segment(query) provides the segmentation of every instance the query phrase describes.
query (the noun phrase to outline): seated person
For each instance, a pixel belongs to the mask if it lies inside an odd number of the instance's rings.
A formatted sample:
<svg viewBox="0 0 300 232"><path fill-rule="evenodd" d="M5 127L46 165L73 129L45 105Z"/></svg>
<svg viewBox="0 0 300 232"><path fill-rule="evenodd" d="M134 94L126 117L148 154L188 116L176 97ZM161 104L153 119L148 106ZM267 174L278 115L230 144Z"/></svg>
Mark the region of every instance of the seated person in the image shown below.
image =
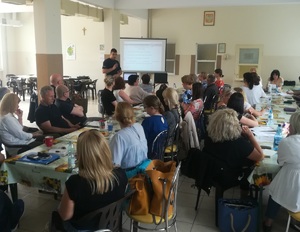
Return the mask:
<svg viewBox="0 0 300 232"><path fill-rule="evenodd" d="M113 93L115 97L117 102L123 102L123 101L127 102L131 104L135 104L135 102L128 96L124 90L125 90L125 82L123 78L122 77L118 77L116 78L115 79L115 83L113 89Z"/></svg>
<svg viewBox="0 0 300 232"><path fill-rule="evenodd" d="M104 78L105 86L104 90L101 93L101 100L103 105L104 111L104 113L109 116L112 116L114 113L117 102L115 97L113 93L113 87L115 83L114 81L114 77L109 75Z"/></svg>
<svg viewBox="0 0 300 232"><path fill-rule="evenodd" d="M163 106L165 111L168 111L169 109L165 102L163 95L163 91L168 88L168 85L166 84L161 84L159 88L156 92L156 95L160 100Z"/></svg>
<svg viewBox="0 0 300 232"><path fill-rule="evenodd" d="M299 151L300 147L300 112L297 112L290 116L289 136L280 141L278 148L278 157L277 162L282 167L269 186L269 190L270 194L269 198L265 217L266 216L263 226L264 231L271 231L271 227L273 222L277 215L281 206L290 211L296 213L300 211L300 197L299 193L300 185L300 171L299 167L300 163L300 155Z"/></svg>
<svg viewBox="0 0 300 232"><path fill-rule="evenodd" d="M66 134L72 132L76 130L81 127L78 125L74 125L69 121L63 117L61 113L57 107L54 103L54 92L52 87L50 86L45 86L41 88L40 92L41 100L39 105L35 113L36 122L39 127L45 134L48 133L53 133Z"/></svg>
<svg viewBox="0 0 300 232"><path fill-rule="evenodd" d="M219 109L226 108L227 106L228 101L233 92L229 89L227 90L222 91L222 93L220 95L220 99L217 104L217 107L215 108Z"/></svg>
<svg viewBox="0 0 300 232"><path fill-rule="evenodd" d="M143 102L145 110L150 116L145 118L142 123L147 141L148 151L148 158L153 158L152 155L152 148L153 142L158 134L163 131L168 129L168 125L166 120L162 114L164 113L161 102L160 101L156 96L152 95L146 97Z"/></svg>
<svg viewBox="0 0 300 232"><path fill-rule="evenodd" d="M263 152L249 128L245 126L241 127L236 112L231 109L220 109L215 112L209 117L209 121L207 129L208 136L205 140L203 151L217 159L222 165L224 169L224 173L216 176L216 178L224 188L229 188L240 184L241 190L246 190L240 193L246 194L249 187L247 179L249 175L252 171L256 162L263 159Z"/></svg>
<svg viewBox="0 0 300 232"><path fill-rule="evenodd" d="M204 110L210 110L214 109L214 105L218 100L218 92L219 92L218 88L215 83L215 76L211 74L209 74L207 80L207 86L205 90L204 91L203 97L204 105Z"/></svg>
<svg viewBox="0 0 300 232"><path fill-rule="evenodd" d="M185 91L183 94L182 99L183 103L188 104L191 102L192 98L192 86L194 82L194 78L193 75L185 75L181 78L183 89L184 87Z"/></svg>
<svg viewBox="0 0 300 232"><path fill-rule="evenodd" d="M281 88L284 82L284 80L280 75L280 71L278 70L273 70L271 73L269 78L268 81L266 88L267 90L268 88L268 84L275 84L277 88Z"/></svg>
<svg viewBox="0 0 300 232"><path fill-rule="evenodd" d="M224 82L223 79L224 75L222 73L222 69L218 68L216 70L215 68L214 75L216 79L215 84L217 87L219 91L219 93L221 93L224 86Z"/></svg>
<svg viewBox="0 0 300 232"><path fill-rule="evenodd" d="M20 220L23 215L24 211L24 201L20 199L13 203L12 202L6 193L1 190L0 191L0 228L2 232L6 232L15 231L17 228Z"/></svg>
<svg viewBox="0 0 300 232"><path fill-rule="evenodd" d="M19 104L20 100L17 94L11 93L7 93L3 98L0 104L0 129L1 139L4 144L11 145L28 145L21 149L12 148L6 147L10 152L8 153L15 153L13 152L21 153L25 151L35 147L43 143L41 137L39 141L36 141L36 137L42 136L42 131L37 131L33 133L28 133L23 130L23 120L22 122L23 111L19 108Z"/></svg>
<svg viewBox="0 0 300 232"><path fill-rule="evenodd" d="M237 92L235 93L233 93L230 97L227 104L227 107L232 109L236 111L238 113L238 117L239 121L242 125L245 125L250 127L254 127L258 126L258 122L256 118L251 114L248 114L247 117L243 116L244 114L244 98L242 94Z"/></svg>
<svg viewBox="0 0 300 232"><path fill-rule="evenodd" d="M83 124L87 119L84 113L83 108L83 107L73 103L70 99L69 96L70 91L69 90L67 86L63 85L59 85L56 89L56 94L57 98L55 100L55 104L60 111L64 118L68 120L73 124L79 124L82 126Z"/></svg>
<svg viewBox="0 0 300 232"><path fill-rule="evenodd" d="M72 175L66 182L66 187L61 200L58 210L62 220L63 220L66 231L75 231L79 230L90 231L97 231L99 220L96 216L95 219L85 223L86 224L76 222L85 215L102 207L104 207L122 198L125 194L126 187L128 182L125 171L120 168L113 167L112 156L106 140L100 131L93 129L82 133L78 136L77 147L77 166L79 170L78 174Z"/></svg>
<svg viewBox="0 0 300 232"><path fill-rule="evenodd" d="M137 75L130 75L128 78L128 85L125 90L126 94L137 104L138 104L142 103L145 97L151 95L151 93L148 93L143 90L138 84L139 84L139 76Z"/></svg>
<svg viewBox="0 0 300 232"><path fill-rule="evenodd" d="M127 177L129 178L137 174L137 170L133 170L144 162L147 158L147 150L148 152L146 137L143 128L139 123L135 123L135 117L134 112L132 107L129 103L121 102L117 105L115 114L116 120L120 123L121 130L116 133L111 140L110 145L111 150L114 164L126 170Z"/></svg>
<svg viewBox="0 0 300 232"><path fill-rule="evenodd" d="M250 105L254 107L257 104L261 102L261 99L259 98L263 98L267 97L263 89L259 84L259 81L256 73L247 72L243 74L244 80L244 85L242 88Z"/></svg>
<svg viewBox="0 0 300 232"><path fill-rule="evenodd" d="M142 78L142 84L138 85L146 92L151 93L153 92L153 85L150 84L150 75L148 74L143 74L141 80Z"/></svg>
<svg viewBox="0 0 300 232"><path fill-rule="evenodd" d="M182 105L185 115L189 110L192 114L194 119L197 120L198 120L201 112L202 112L203 108L203 99L202 101L203 95L203 88L201 83L197 82L192 85L192 99L189 104L187 104L183 102Z"/></svg>
<svg viewBox="0 0 300 232"><path fill-rule="evenodd" d="M206 89L207 85L207 73L206 72L202 72L198 75L198 79L199 81L202 85L203 89Z"/></svg>
<svg viewBox="0 0 300 232"><path fill-rule="evenodd" d="M0 101L1 101L5 94L10 93L10 90L6 87L0 87ZM2 163L5 158L3 154L1 152L0 154L0 163ZM1 140L0 142L0 152L3 150Z"/></svg>
<svg viewBox="0 0 300 232"><path fill-rule="evenodd" d="M65 84L64 83L63 78L61 74L59 74L55 73L57 74L52 74L50 77L50 84L53 89L54 93L54 98L56 98L56 90L57 86Z"/></svg>

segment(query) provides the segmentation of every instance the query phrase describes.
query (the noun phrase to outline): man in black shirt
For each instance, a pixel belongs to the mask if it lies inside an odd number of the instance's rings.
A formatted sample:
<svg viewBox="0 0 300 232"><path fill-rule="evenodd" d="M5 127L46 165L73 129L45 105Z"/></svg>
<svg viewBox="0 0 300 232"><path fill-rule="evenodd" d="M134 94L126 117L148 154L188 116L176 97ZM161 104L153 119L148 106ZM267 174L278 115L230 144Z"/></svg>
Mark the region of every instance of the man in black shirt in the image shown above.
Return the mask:
<svg viewBox="0 0 300 232"><path fill-rule="evenodd" d="M102 70L103 73L107 75L110 75L116 78L117 77L118 77L122 74L122 70L120 64L118 60L116 60L117 56L117 50L114 48L112 48L110 53L110 57L104 60Z"/></svg>
<svg viewBox="0 0 300 232"><path fill-rule="evenodd" d="M69 91L68 87L64 85L61 85L56 87L56 95L57 97L55 101L55 104L58 108L62 114L64 118L68 120L73 124L78 124L78 123L82 126L83 124L87 119L84 113L83 108L83 107L73 103L70 99L69 96Z"/></svg>
<svg viewBox="0 0 300 232"><path fill-rule="evenodd" d="M64 83L63 78L61 74L59 74L55 73L57 74L52 74L50 77L50 84L53 89L54 93L54 98L56 98L56 87L60 85L63 85Z"/></svg>
<svg viewBox="0 0 300 232"><path fill-rule="evenodd" d="M76 130L81 126L77 125L74 125L69 121L63 117L61 113L55 104L53 104L54 100L54 92L52 87L50 86L45 86L40 89L41 100L40 104L37 109L35 113L36 122L39 127L45 134L49 133L53 133L66 134L72 132Z"/></svg>
<svg viewBox="0 0 300 232"><path fill-rule="evenodd" d="M204 110L211 110L214 106L214 105L218 100L218 88L215 84L215 79L214 75L210 74L207 79L207 86L204 92L204 97L203 95L204 103Z"/></svg>
<svg viewBox="0 0 300 232"><path fill-rule="evenodd" d="M103 106L105 115L112 116L115 110L117 103L116 99L113 93L112 89L114 85L114 77L110 76L106 76L104 80L105 84L105 88L101 93L101 99Z"/></svg>

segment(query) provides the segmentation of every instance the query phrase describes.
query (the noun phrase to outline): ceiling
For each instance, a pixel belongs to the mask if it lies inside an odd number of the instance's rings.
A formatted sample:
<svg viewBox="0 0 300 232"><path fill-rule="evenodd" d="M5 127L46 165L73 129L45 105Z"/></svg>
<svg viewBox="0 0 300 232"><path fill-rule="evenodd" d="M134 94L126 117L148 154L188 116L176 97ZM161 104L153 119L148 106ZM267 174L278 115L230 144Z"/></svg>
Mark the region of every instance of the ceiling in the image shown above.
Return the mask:
<svg viewBox="0 0 300 232"><path fill-rule="evenodd" d="M256 6L263 5L286 4L300 4L300 0L189 0L185 1L181 0L80 0L80 2L91 4L97 6L104 8L111 8L123 10L129 9L134 10L156 9L169 8L179 8L202 7L209 7L232 6ZM17 5L5 3L0 2L0 13L19 12L32 12L33 8L32 5L27 6L25 5ZM78 0L71 0L76 1Z"/></svg>

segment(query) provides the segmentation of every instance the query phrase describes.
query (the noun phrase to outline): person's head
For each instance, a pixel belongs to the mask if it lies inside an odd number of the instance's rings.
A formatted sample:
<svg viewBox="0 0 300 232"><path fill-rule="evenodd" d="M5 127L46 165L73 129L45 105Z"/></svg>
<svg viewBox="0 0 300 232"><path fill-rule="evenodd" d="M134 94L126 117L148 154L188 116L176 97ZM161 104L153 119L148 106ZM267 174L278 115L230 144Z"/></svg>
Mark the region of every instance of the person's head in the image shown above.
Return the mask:
<svg viewBox="0 0 300 232"><path fill-rule="evenodd" d="M203 88L201 83L199 82L195 83L194 83L192 87L192 99L195 100L203 97Z"/></svg>
<svg viewBox="0 0 300 232"><path fill-rule="evenodd" d="M148 74L143 74L141 80L142 78L142 83L145 84L149 84L150 82L150 75Z"/></svg>
<svg viewBox="0 0 300 232"><path fill-rule="evenodd" d="M3 116L9 113L14 113L18 110L19 106L20 99L17 94L11 93L7 93L3 98L0 104L0 115Z"/></svg>
<svg viewBox="0 0 300 232"><path fill-rule="evenodd" d="M270 79L271 81L276 80L280 77L280 73L279 70L273 70L270 75Z"/></svg>
<svg viewBox="0 0 300 232"><path fill-rule="evenodd" d="M220 78L223 77L222 69L218 68L216 70L215 68L214 74L216 78Z"/></svg>
<svg viewBox="0 0 300 232"><path fill-rule="evenodd" d="M113 87L114 83L115 80L113 76L109 75L106 75L104 79L105 86L109 88L112 87Z"/></svg>
<svg viewBox="0 0 300 232"><path fill-rule="evenodd" d="M213 74L209 74L207 78L207 84L211 84L215 83L216 78L215 77Z"/></svg>
<svg viewBox="0 0 300 232"><path fill-rule="evenodd" d="M220 98L223 103L227 105L228 101L230 97L233 93L232 92L230 89L226 89L228 90L224 90L221 94Z"/></svg>
<svg viewBox="0 0 300 232"><path fill-rule="evenodd" d="M246 84L249 89L253 89L254 82L254 78L253 73L249 72L247 72L243 74L244 79L244 83Z"/></svg>
<svg viewBox="0 0 300 232"><path fill-rule="evenodd" d="M45 86L41 88L40 91L41 100L47 105L52 105L54 101L55 97L54 99L54 91L52 87L50 86Z"/></svg>
<svg viewBox="0 0 300 232"><path fill-rule="evenodd" d="M133 74L129 76L128 79L128 84L131 86L138 85L139 80L139 76L134 74Z"/></svg>
<svg viewBox="0 0 300 232"><path fill-rule="evenodd" d="M237 113L242 114L244 113L244 99L243 94L239 93L240 92L236 92L232 94L229 99L227 105L227 107L232 109L236 111Z"/></svg>
<svg viewBox="0 0 300 232"><path fill-rule="evenodd" d="M163 98L166 105L168 106L169 110L171 110L171 109L179 107L179 98L178 94L176 90L172 88L166 88L162 93Z"/></svg>
<svg viewBox="0 0 300 232"><path fill-rule="evenodd" d="M59 74L55 73L57 74L52 74L50 77L50 85L52 85L56 87L63 84L63 78L61 74Z"/></svg>
<svg viewBox="0 0 300 232"><path fill-rule="evenodd" d="M290 123L289 129L290 135L300 134L300 112L296 112L292 114L289 121Z"/></svg>
<svg viewBox="0 0 300 232"><path fill-rule="evenodd" d="M231 109L225 108L226 109L221 109L214 112L209 118L209 120L207 128L208 135L212 140L214 143L227 141L234 140L240 137L241 136L241 132L242 130L239 123L237 112Z"/></svg>
<svg viewBox="0 0 300 232"><path fill-rule="evenodd" d="M257 73L257 71L256 67L251 67L250 70L251 73Z"/></svg>
<svg viewBox="0 0 300 232"><path fill-rule="evenodd" d="M123 78L122 77L119 77L115 78L114 90L121 90L125 89L125 82Z"/></svg>
<svg viewBox="0 0 300 232"><path fill-rule="evenodd" d="M200 82L206 82L207 77L207 73L205 72L201 72L198 76L198 78Z"/></svg>
<svg viewBox="0 0 300 232"><path fill-rule="evenodd" d="M149 115L162 114L164 113L161 102L160 102L159 98L154 95L150 95L146 97L145 97L143 101L144 107Z"/></svg>
<svg viewBox="0 0 300 232"><path fill-rule="evenodd" d="M135 117L133 107L127 102L119 102L116 107L115 112L115 117L118 122L123 126L126 127L130 126L135 123Z"/></svg>
<svg viewBox="0 0 300 232"><path fill-rule="evenodd" d="M93 130L86 131L82 133L78 136L77 145L77 165L79 169L79 175L84 178L88 181L92 189L92 193L102 194L110 190L113 186L114 179L116 178L113 173L113 164L111 152L108 144L106 140L99 130L91 129Z"/></svg>
<svg viewBox="0 0 300 232"><path fill-rule="evenodd" d="M6 87L0 87L0 101L1 101L5 94L10 93L10 90Z"/></svg>
<svg viewBox="0 0 300 232"><path fill-rule="evenodd" d="M67 86L63 85L59 85L58 87L57 85L55 92L56 90L56 96L58 99L62 99L63 100L69 98L69 90Z"/></svg>
<svg viewBox="0 0 300 232"><path fill-rule="evenodd" d="M114 48L112 48L110 52L110 59L116 60L115 59L117 58L117 50Z"/></svg>
<svg viewBox="0 0 300 232"><path fill-rule="evenodd" d="M189 90L187 89L192 89L192 85L194 82L194 76L192 75L183 75L185 76L181 77L182 84L184 89Z"/></svg>

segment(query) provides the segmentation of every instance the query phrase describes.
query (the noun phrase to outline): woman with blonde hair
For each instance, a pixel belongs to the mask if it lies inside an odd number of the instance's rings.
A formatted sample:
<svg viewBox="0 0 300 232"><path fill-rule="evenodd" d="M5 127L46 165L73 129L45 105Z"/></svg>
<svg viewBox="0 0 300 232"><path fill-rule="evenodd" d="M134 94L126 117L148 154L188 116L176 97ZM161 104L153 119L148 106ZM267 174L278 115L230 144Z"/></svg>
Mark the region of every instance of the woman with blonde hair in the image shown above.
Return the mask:
<svg viewBox="0 0 300 232"><path fill-rule="evenodd" d="M19 153L23 152L37 146L42 144L42 141L37 141L33 139L42 135L42 131L37 131L33 133L28 133L23 130L23 120L22 122L23 110L19 109L19 105L20 99L16 94L12 93L6 93L1 101L0 108L0 129L1 139L4 144L11 145L27 145L27 146L17 151ZM7 148L8 150L16 152L16 148Z"/></svg>
<svg viewBox="0 0 300 232"><path fill-rule="evenodd" d="M93 129L84 132L79 135L77 143L77 165L80 173L71 176L66 182L66 187L59 206L58 211L61 217L64 222L64 226L67 231L77 231L84 230L93 231L98 230L98 219L83 223L77 223L78 219L95 210L105 206L120 199L124 196L127 184L128 181L124 171L120 168L115 168L113 165L111 152L105 138L98 130Z"/></svg>
<svg viewBox="0 0 300 232"><path fill-rule="evenodd" d="M240 184L241 190L248 190L249 186L247 179L253 169L256 162L263 159L263 152L249 128L245 126L241 127L237 116L237 112L231 109L219 109L210 116L207 129L208 136L205 140L203 151L211 155L218 160L224 165L224 174L217 177L218 180L224 188L229 188Z"/></svg>
<svg viewBox="0 0 300 232"><path fill-rule="evenodd" d="M147 158L147 142L143 128L140 124L135 122L135 118L133 108L129 103L125 102L119 102L116 108L115 115L116 120L120 123L121 130L116 133L112 138L110 143L110 147L112 152L113 162L115 165L119 166L126 171L128 178L133 176L137 173L137 169Z"/></svg>

